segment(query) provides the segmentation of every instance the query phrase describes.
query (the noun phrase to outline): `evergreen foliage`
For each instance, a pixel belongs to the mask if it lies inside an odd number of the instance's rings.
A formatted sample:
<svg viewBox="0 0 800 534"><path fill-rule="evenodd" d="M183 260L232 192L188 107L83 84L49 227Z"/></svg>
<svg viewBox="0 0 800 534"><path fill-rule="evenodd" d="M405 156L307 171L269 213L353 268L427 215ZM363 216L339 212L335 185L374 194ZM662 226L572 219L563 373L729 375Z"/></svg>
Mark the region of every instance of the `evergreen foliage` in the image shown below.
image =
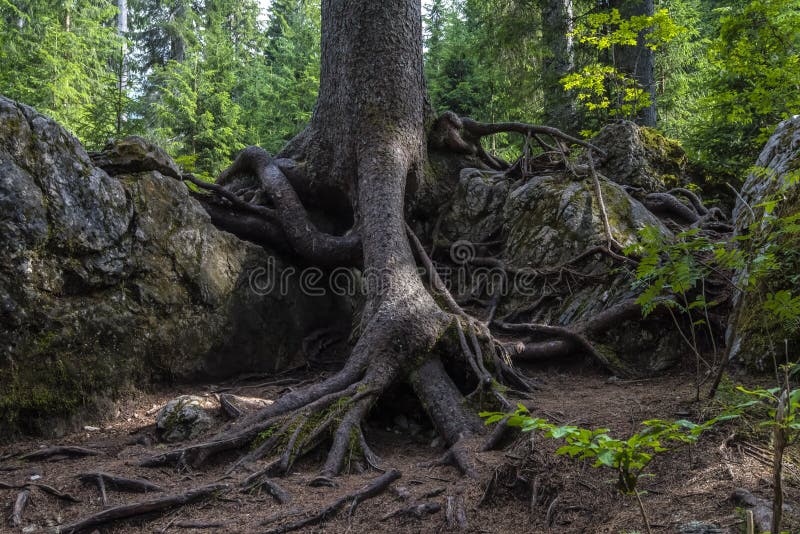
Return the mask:
<svg viewBox="0 0 800 534"><path fill-rule="evenodd" d="M655 50L658 128L683 142L692 157L719 180L739 181L777 122L800 110L800 31L800 0L657 0L653 15L624 16L615 2L551 0L426 0L423 5L427 86L433 107L486 121L513 120L553 124L569 131L590 133L614 118L637 118L637 111L650 104L651 94L615 65L615 56L643 35L645 46ZM0 93L39 108L64 124L92 149L109 139L137 132L163 145L189 170L210 176L222 169L240 148L253 143L275 153L304 126L310 118L319 84L320 0L273 0L266 9L255 0L130 0L130 31L117 30L117 0L71 0L63 4L33 0L0 0ZM557 28L574 28L562 42L553 32L554 17L573 15ZM514 150L503 135L493 137L491 148L505 156ZM569 56L553 58L556 50Z"/></svg>

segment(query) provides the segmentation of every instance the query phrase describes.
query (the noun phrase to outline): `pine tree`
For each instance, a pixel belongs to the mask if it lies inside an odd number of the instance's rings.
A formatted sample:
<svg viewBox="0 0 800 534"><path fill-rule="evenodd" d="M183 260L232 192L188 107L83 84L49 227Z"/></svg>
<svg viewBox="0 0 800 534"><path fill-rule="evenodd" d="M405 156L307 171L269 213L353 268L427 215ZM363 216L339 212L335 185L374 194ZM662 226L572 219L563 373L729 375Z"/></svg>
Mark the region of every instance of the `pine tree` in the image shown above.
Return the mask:
<svg viewBox="0 0 800 534"><path fill-rule="evenodd" d="M107 135L114 132L115 115L112 109L103 105L104 96L115 92L116 76L112 69L123 41L116 33L116 5L106 0L74 0L63 4L37 1L3 0L0 7L0 93L38 108L63 124L91 147L103 143Z"/></svg>

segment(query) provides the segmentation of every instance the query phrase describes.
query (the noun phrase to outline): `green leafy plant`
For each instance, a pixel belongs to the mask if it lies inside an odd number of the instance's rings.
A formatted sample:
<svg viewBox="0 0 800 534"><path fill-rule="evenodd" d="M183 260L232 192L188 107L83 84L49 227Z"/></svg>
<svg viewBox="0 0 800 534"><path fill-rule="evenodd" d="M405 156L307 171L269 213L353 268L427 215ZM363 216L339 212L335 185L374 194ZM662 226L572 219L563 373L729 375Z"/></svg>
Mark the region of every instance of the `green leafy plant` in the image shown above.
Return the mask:
<svg viewBox="0 0 800 534"><path fill-rule="evenodd" d="M677 234L669 243L658 229L648 226L639 231L640 241L624 249L626 254L639 256L640 260L636 271L637 285L644 289L637 299L646 317L660 306L666 308L680 336L693 353L696 362L695 393L696 401L700 399L700 388L716 366L721 364L708 312L718 303L707 299L706 280L717 269L705 260L711 260L718 255L718 250L727 251L723 244L713 243L696 228L690 229ZM700 348L699 331L702 327L706 329L713 348L712 361L705 359ZM679 314L689 318L688 326L682 325L678 319Z"/></svg>
<svg viewBox="0 0 800 534"><path fill-rule="evenodd" d="M742 386L735 388L752 399L737 406L740 411L756 405L766 405L770 419L761 420L760 426L771 428L773 445L773 503L771 532L781 532L781 528L783 509L783 489L782 485L783 459L786 447L798 442L800 435L800 388L791 386L791 377L797 374L800 368L797 364L789 364L781 367L783 374L783 383L778 387L766 389L748 389Z"/></svg>
<svg viewBox="0 0 800 534"><path fill-rule="evenodd" d="M593 63L562 78L561 82L566 91L575 91L578 101L588 112L593 113L602 121L614 118L633 119L639 111L651 105L650 95L633 77L620 71L615 65L606 65L599 63ZM589 14L584 22L576 26L572 34L577 42L586 45L600 53L611 52L611 58L615 57L613 50L620 47L637 47L640 34L645 36L644 46L654 51L675 38L683 30L670 16L668 10L662 9L649 16L643 15L623 17L618 9L613 9L607 12Z"/></svg>
<svg viewBox="0 0 800 534"><path fill-rule="evenodd" d="M487 425L502 422L509 426L520 428L524 432L540 431L546 438L562 440L566 443L556 451L556 455L564 455L582 460L593 460L592 467L613 470L617 475L616 489L623 495L634 495L647 530L651 532L649 521L637 487L639 479L646 476L645 469L658 454L670 450L669 446L695 442L702 433L721 421L734 418L737 414L726 414L700 424L686 420L668 421L656 419L644 421L642 430L625 439L612 438L607 428L587 429L569 425L561 426L550 423L544 419L531 416L526 407L520 404L514 413L493 412L480 412Z"/></svg>

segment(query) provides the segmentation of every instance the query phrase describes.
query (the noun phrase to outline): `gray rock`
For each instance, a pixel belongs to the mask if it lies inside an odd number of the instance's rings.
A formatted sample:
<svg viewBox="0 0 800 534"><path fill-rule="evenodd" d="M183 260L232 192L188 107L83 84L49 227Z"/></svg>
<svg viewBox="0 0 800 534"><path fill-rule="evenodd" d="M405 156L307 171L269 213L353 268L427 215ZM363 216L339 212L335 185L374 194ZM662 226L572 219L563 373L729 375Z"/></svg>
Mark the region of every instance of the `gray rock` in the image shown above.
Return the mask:
<svg viewBox="0 0 800 534"><path fill-rule="evenodd" d="M533 177L509 193L504 212L507 241L507 258L513 266L540 268L554 267L572 258L589 247L605 243L605 235L599 207L594 195L594 189L590 179L572 179L559 175ZM669 230L640 203L627 194L620 185L604 179L600 183L613 236L621 245L627 246L637 241L637 232L645 226L653 226L659 229L666 235L670 235Z"/></svg>
<svg viewBox="0 0 800 534"><path fill-rule="evenodd" d="M687 162L685 153L678 143L665 137L654 129L639 126L629 121L620 121L604 127L591 142L606 151L608 156L598 170L611 180L619 184L642 188L647 192L663 190L667 186L673 187L681 183Z"/></svg>
<svg viewBox="0 0 800 534"><path fill-rule="evenodd" d="M216 406L211 402L199 396L183 395L170 401L161 409L156 418L156 438L162 442L177 442L190 440L198 437L213 427L215 421L210 411Z"/></svg>
<svg viewBox="0 0 800 534"><path fill-rule="evenodd" d="M587 320L614 305L638 295L633 275L600 253L568 267L557 283L552 275L548 285L540 272L557 270L588 249L606 243L604 228L592 181L589 177L575 177L562 172L532 177L514 182L502 175L465 169L442 225L443 234L449 241L473 243L505 237L505 248L496 258L508 269L506 288L496 316L520 322L538 322L556 325L566 325ZM591 340L612 361L615 371L628 375L646 375L666 369L680 358L677 335L653 319L636 319L621 323ZM622 246L637 243L639 230L647 226L653 226L666 236L672 235L669 229L652 213L615 181L601 177L601 188L613 236ZM465 274L449 273L449 280L469 280L473 288L477 270ZM463 294L468 287L456 287L456 293ZM495 274L482 272L481 276L496 278Z"/></svg>
<svg viewBox="0 0 800 534"><path fill-rule="evenodd" d="M800 285L796 276L800 269L800 259L792 252L800 249L800 236L795 235L782 237L778 257L781 267L772 271L752 290L744 293L733 292L733 312L728 325L727 342L731 348L729 357L761 370L772 369L773 356L783 361L783 340L787 339L790 347L797 347L800 342L800 334L764 313L762 303L765 292L787 289L795 296L800 294ZM759 204L772 197L787 184L788 179L800 172L800 114L780 123L762 151L755 165L758 170L748 176L733 211L733 218L736 235L750 234L752 239L737 244L752 254L759 252L752 248L768 231L767 225L752 226L754 221L752 208L757 220L761 220L763 209ZM782 200L776 208L775 215L781 217L797 213L800 209L800 187L795 183L782 194ZM749 276L749 272L745 270L735 274L734 281L740 287Z"/></svg>
<svg viewBox="0 0 800 534"><path fill-rule="evenodd" d="M453 195L453 201L450 209L442 223L442 228L446 235L458 235L463 240L467 240L474 243L481 243L497 237L503 226L503 207L507 198L510 184L503 174L493 171L483 171L472 168L465 168L461 172L458 184Z"/></svg>
<svg viewBox="0 0 800 534"><path fill-rule="evenodd" d="M282 258L215 228L201 205L190 196L184 184L155 170L113 177L95 166L81 145L59 125L30 108L0 97L0 427L6 437L17 432L58 434L82 427L84 417L113 412L108 402L134 388L151 383L209 377L223 378L242 372L268 372L282 369L299 359L302 339L309 333L349 315L349 301L335 296L310 296L301 290L298 276L283 276L284 284L256 290L251 281L277 280L289 265Z"/></svg>
<svg viewBox="0 0 800 534"><path fill-rule="evenodd" d="M109 141L102 151L89 153L90 157L95 166L105 171L112 176L152 171L157 171L163 175L175 178L181 178L181 172L178 166L163 149L138 136L130 136L122 139Z"/></svg>

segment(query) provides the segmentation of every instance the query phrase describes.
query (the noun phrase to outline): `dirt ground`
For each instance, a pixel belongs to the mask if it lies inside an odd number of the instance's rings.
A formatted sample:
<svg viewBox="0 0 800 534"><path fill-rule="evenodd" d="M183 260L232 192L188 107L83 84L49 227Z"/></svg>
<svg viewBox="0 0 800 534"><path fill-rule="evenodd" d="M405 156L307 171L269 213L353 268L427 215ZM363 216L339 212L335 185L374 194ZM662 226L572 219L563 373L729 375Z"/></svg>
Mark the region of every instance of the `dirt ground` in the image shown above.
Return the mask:
<svg viewBox="0 0 800 534"><path fill-rule="evenodd" d="M337 477L338 488L308 487L323 459L313 454L295 464L290 476L276 481L291 494L291 501L282 505L266 494L241 493L235 485L247 473L224 474L233 456L224 456L194 472L179 472L172 468L138 468L139 460L169 447L162 445L142 445L153 432L157 409L179 394L189 393L212 396L219 391L271 399L313 377L296 375L276 384L268 378L242 380L235 384L186 386L137 396L123 404L111 420L95 424L99 427L54 440L32 440L0 445L0 501L3 515L0 532L56 532L58 527L104 510L97 486L82 484L76 477L79 473L103 471L119 476L143 478L162 486L165 492L146 495L108 491L108 507L136 502L216 482L229 483L232 488L196 503L142 520L113 523L97 531L119 533L154 532L264 532L296 519L375 479L381 474L374 470ZM477 454L479 480L462 477L453 467L425 467L445 451L422 421L392 411L391 402L377 407L365 435L387 468L398 468L403 476L388 490L354 508L348 506L328 521L300 532L344 533L464 531L486 533L592 532L601 533L645 532L634 497L617 495L613 485L615 473L591 468L589 463L553 455L558 444L537 435L516 434L504 450ZM691 520L714 524L724 533L743 532L743 515L728 498L735 488L745 488L766 499L771 493L769 443L742 420L706 433L698 444L667 452L655 459L648 470L654 475L641 480L642 498L654 532L678 532ZM596 372L579 369L539 369L532 372L541 388L524 401L536 415L561 424L610 428L615 436L626 436L638 430L640 422L649 418L702 420L711 417L719 405L693 404L692 376L680 373L648 380L624 381ZM103 451L98 457L25 462L15 457L49 445L79 445ZM10 528L8 520L20 489L3 488L3 483L16 487L33 479L80 500L72 503L33 486L20 528ZM785 469L786 503L800 501L800 469L788 460ZM426 502L440 505L440 510L421 518L384 516L410 504ZM459 528L456 514L447 514L449 501L451 510L463 508L466 518ZM800 533L800 523L790 516L785 529Z"/></svg>

